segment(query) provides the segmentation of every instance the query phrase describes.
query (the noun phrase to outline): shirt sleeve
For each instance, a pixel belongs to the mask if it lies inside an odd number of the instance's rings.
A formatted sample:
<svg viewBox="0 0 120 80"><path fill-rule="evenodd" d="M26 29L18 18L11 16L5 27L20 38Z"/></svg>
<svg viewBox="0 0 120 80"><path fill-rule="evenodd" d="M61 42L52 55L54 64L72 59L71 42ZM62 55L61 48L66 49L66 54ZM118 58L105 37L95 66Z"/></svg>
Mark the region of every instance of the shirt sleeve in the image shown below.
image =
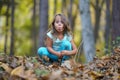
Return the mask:
<svg viewBox="0 0 120 80"><path fill-rule="evenodd" d="M48 37L52 39L53 39L53 37L51 32L50 30L47 34Z"/></svg>

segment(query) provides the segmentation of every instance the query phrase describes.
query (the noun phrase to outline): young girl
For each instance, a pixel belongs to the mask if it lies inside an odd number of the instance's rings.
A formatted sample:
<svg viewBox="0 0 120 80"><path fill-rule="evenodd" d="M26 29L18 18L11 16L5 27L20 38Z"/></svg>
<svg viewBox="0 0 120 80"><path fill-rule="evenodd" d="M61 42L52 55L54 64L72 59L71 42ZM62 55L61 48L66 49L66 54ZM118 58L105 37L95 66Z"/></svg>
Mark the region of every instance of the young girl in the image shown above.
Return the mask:
<svg viewBox="0 0 120 80"><path fill-rule="evenodd" d="M47 56L52 62L60 60L63 62L66 60L67 60L71 57L69 56L72 55L76 53L77 51L76 45L75 44L73 40L70 28L68 21L64 15L62 14L58 14L56 15L55 15L54 19L50 26L51 27L49 31L47 33L46 43L46 47L40 47L38 50L38 55L42 58L44 57L42 56Z"/></svg>

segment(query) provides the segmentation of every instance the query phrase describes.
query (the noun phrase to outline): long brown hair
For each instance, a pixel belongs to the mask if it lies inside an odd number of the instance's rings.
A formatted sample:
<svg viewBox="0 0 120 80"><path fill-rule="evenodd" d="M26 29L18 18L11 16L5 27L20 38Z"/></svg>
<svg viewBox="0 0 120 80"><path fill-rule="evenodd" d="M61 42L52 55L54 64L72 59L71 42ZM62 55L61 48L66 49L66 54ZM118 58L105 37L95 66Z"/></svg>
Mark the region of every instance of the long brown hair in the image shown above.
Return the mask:
<svg viewBox="0 0 120 80"><path fill-rule="evenodd" d="M56 17L56 16L60 16L62 21L64 25L64 32L62 33L69 35L67 36L72 35L71 29L68 19L62 14L56 14L54 17L54 18L51 24L50 23L49 30L47 31L52 31L52 34L55 38L56 36L56 34L57 32L54 25Z"/></svg>

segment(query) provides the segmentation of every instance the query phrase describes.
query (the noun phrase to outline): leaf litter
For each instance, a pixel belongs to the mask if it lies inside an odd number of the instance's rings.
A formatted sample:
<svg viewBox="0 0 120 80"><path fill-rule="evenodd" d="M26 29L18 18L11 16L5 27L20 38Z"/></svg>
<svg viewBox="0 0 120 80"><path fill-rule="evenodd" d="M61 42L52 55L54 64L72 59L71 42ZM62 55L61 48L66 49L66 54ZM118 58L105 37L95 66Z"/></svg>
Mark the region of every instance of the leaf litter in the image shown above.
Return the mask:
<svg viewBox="0 0 120 80"><path fill-rule="evenodd" d="M34 57L30 57L14 56L11 57L6 55L1 55L0 58L0 80L120 80L120 50L116 49L114 54L112 54L108 56L104 56L100 58L95 57L93 61L87 64L81 64L76 62L72 59L64 62L65 63L59 64L60 63L55 63L45 66L47 65L42 64L42 61L37 57L39 56Z"/></svg>

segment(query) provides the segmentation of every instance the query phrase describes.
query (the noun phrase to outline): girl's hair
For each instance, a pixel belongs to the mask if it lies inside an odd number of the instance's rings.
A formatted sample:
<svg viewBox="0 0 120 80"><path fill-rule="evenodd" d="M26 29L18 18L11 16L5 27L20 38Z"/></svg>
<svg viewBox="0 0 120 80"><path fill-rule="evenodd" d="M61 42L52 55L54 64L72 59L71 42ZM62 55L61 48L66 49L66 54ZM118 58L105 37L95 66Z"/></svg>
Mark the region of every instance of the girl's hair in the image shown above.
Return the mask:
<svg viewBox="0 0 120 80"><path fill-rule="evenodd" d="M56 17L56 16L60 16L61 18L61 20L64 25L64 32L62 33L69 35L67 36L72 35L71 28L70 30L70 25L68 19L62 14L56 14L54 17L54 18L51 24L50 24L48 32L49 31L51 30L52 32L52 34L55 38L57 35L56 34L57 32L54 25Z"/></svg>

